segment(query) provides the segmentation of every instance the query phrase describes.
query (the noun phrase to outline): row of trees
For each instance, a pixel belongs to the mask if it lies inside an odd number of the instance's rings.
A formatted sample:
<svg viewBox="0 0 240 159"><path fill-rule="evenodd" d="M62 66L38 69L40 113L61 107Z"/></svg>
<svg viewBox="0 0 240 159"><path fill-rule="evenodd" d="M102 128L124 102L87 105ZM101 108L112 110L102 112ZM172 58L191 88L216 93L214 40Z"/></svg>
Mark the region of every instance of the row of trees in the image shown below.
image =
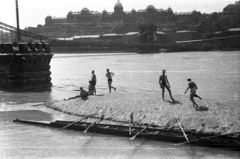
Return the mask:
<svg viewBox="0 0 240 159"><path fill-rule="evenodd" d="M193 11L190 17L184 21L182 21L178 24L177 25L178 28L180 28L187 24L190 29L188 30L191 30L191 26L195 26L196 30L197 31L202 34L206 34L213 33L219 31L226 31L227 29L234 28L240 28L240 10L238 10L234 15L228 16L226 17L221 14L223 13L219 13L215 12L211 14L201 14L201 12Z"/></svg>

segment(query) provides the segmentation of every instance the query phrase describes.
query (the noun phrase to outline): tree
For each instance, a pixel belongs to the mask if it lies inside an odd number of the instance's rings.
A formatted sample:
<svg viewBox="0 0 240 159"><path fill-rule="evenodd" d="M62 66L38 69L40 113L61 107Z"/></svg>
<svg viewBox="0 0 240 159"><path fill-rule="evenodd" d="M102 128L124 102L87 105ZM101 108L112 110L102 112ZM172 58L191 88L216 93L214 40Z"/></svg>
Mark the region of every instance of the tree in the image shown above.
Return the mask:
<svg viewBox="0 0 240 159"><path fill-rule="evenodd" d="M202 14L200 13L202 12L197 12L195 9L193 12L192 10L191 19L191 20L195 22L196 23L198 23L200 19Z"/></svg>

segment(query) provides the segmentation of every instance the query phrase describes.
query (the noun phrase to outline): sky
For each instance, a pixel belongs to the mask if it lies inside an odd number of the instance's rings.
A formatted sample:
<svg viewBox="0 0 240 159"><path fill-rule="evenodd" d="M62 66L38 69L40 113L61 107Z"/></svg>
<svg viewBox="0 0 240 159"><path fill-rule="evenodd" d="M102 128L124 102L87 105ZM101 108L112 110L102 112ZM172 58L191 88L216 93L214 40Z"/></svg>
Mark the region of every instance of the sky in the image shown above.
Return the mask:
<svg viewBox="0 0 240 159"><path fill-rule="evenodd" d="M26 27L35 27L39 24L44 25L45 23L45 18L49 15L53 17L65 17L69 11L81 11L85 7L92 11L97 11L101 12L105 9L109 12L113 12L117 0L63 0L18 0L19 10L20 28L23 29ZM153 5L157 9L162 9L166 10L170 6L174 12L189 12L195 10L204 13L222 12L223 8L229 4L233 4L238 0L119 0L122 4L125 11L130 11L133 9L138 10L142 9L146 9L148 5ZM2 22L16 27L16 15L15 0L0 0L0 22Z"/></svg>

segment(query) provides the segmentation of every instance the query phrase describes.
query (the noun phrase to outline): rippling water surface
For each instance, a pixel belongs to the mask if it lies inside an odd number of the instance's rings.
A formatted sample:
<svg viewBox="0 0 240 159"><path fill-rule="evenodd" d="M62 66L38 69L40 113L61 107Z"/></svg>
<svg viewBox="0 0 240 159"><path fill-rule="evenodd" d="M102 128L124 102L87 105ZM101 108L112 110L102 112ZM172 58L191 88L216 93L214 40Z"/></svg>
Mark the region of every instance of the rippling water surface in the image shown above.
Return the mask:
<svg viewBox="0 0 240 159"><path fill-rule="evenodd" d="M235 151L200 147L184 145L179 148L170 143L141 140L130 141L126 138L87 133L87 134L67 130L63 131L58 131L54 129L14 123L11 121L16 118L21 118L50 121L61 118L65 119L70 118L75 118L63 114L52 111L45 107L43 103L52 100L61 100L78 94L75 90L82 86L87 89L89 79L91 78L91 71L94 69L97 77L97 94L103 94L108 93L106 74L106 68L115 73L113 80L113 85L117 87L117 91L122 93L127 92L153 92L160 94L158 80L161 73L162 69L166 69L173 94L183 94L187 86L186 78L190 76L198 84L199 92L203 98L207 98L227 104L233 104L239 107L240 85L240 54L238 50L234 52L199 52L156 54L55 54L51 62L52 82L53 84L52 91L44 92L21 93L1 92L0 119L0 158L105 158L240 158L240 153Z"/></svg>

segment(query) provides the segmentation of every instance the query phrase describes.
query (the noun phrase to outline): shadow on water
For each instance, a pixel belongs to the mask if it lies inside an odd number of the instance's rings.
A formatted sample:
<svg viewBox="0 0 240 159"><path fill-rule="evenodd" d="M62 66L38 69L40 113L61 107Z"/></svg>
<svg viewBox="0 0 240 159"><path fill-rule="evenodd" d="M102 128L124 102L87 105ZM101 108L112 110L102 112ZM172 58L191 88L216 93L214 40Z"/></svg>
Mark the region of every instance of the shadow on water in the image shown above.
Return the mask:
<svg viewBox="0 0 240 159"><path fill-rule="evenodd" d="M144 144L145 144L146 140L142 140L142 142L141 142L136 146L134 148L131 152L130 156L134 156L137 152L138 151L139 151ZM130 141L130 145L131 144L133 143L134 145L134 141Z"/></svg>
<svg viewBox="0 0 240 159"><path fill-rule="evenodd" d="M13 122L11 121L17 118L20 119L29 120L46 121L52 121L53 119L52 115L49 113L44 112L37 110L18 110L16 111L10 111L4 112L0 112L0 119L1 123L2 121L6 121Z"/></svg>
<svg viewBox="0 0 240 159"><path fill-rule="evenodd" d="M12 92L2 91L1 94L1 102L3 102L9 104L21 104L28 103L45 102L51 100L51 91L37 92Z"/></svg>
<svg viewBox="0 0 240 159"><path fill-rule="evenodd" d="M86 141L83 146L83 150L87 150L88 145L92 144L91 143L96 141L95 134L96 133L91 133L90 135L89 133L85 135L86 139Z"/></svg>

